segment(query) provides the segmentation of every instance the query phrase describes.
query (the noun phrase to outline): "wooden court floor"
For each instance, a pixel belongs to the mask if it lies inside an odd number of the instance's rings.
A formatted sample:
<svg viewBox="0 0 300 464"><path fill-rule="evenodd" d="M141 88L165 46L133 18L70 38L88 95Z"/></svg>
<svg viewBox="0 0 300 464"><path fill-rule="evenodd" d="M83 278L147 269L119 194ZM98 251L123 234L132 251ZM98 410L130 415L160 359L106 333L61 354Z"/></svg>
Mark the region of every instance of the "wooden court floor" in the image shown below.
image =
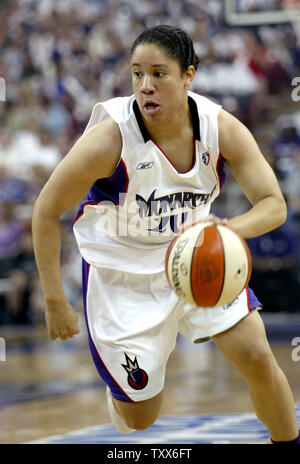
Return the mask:
<svg viewBox="0 0 300 464"><path fill-rule="evenodd" d="M85 328L81 321L81 334L73 339L64 342L60 340L50 341L44 327L34 330L30 328L11 331L0 327L0 336L6 340L6 361L0 361L0 444L17 444L100 424L106 424L110 422L106 404L104 384L98 375L88 350ZM165 399L161 415L173 415L253 412L244 380L229 364L212 343L193 345L179 336L175 351L171 355L167 369ZM293 391L296 403L300 403L300 349L298 349L299 361L293 355L295 339L298 333L300 347L300 314L283 327L280 322L276 324L269 338L274 354L287 377Z"/></svg>

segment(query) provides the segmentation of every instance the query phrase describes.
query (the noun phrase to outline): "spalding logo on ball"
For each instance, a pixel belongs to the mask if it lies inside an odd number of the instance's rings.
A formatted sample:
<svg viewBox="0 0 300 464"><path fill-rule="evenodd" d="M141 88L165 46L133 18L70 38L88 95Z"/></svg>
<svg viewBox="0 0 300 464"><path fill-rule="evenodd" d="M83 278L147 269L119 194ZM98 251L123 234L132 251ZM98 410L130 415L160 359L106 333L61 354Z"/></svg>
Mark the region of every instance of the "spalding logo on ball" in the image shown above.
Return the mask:
<svg viewBox="0 0 300 464"><path fill-rule="evenodd" d="M173 239L167 251L165 261L166 274L170 285L176 293L186 302L195 306L206 307L223 306L232 302L243 290L248 285L252 269L251 255L246 242L241 236L228 226L224 224L214 224L210 222L203 222L192 226Z"/></svg>

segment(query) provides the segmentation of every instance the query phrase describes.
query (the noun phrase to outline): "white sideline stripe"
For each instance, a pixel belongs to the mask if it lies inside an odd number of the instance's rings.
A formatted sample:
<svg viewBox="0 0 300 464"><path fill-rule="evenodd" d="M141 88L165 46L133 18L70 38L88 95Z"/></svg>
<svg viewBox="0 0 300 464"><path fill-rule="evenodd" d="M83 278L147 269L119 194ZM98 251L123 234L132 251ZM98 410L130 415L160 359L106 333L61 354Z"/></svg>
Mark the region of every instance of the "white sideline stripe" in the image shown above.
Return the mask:
<svg viewBox="0 0 300 464"><path fill-rule="evenodd" d="M51 443L55 444L74 443L92 443L111 444L116 443L141 444L154 443L158 444L167 443L206 443L221 444L226 443L235 444L250 443L265 444L269 443L269 435L267 430L263 424L257 419L254 413L247 413L219 414L214 414L192 415L161 416L149 429L127 435L122 435L116 430L112 424L103 424L84 428L68 432L64 434L55 435L21 443L24 444L46 444ZM300 423L300 404L296 404L296 412L298 423Z"/></svg>

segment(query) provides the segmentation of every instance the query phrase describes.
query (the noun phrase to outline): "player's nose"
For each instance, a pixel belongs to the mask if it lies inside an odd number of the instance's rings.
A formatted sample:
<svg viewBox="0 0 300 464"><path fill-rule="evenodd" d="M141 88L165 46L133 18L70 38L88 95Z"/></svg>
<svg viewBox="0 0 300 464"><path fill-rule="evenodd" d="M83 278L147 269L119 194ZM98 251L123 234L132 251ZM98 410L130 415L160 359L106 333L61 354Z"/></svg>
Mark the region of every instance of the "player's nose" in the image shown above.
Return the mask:
<svg viewBox="0 0 300 464"><path fill-rule="evenodd" d="M148 94L151 93L153 93L155 90L155 86L153 82L153 81L150 76L146 75L143 78L141 86L141 91Z"/></svg>

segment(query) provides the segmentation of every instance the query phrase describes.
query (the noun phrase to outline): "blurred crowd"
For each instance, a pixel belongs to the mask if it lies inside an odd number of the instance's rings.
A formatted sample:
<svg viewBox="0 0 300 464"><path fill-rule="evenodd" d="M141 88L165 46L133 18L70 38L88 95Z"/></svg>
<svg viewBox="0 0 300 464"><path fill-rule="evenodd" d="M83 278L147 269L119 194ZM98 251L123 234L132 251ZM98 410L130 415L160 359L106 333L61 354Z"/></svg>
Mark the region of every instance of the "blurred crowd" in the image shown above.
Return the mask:
<svg viewBox="0 0 300 464"><path fill-rule="evenodd" d="M55 166L65 155L85 128L95 102L132 93L128 55L129 46L144 27L162 23L178 25L190 34L200 59L199 69L191 89L212 98L237 117L253 132L263 124L271 101L284 95L291 101L291 80L300 73L300 57L299 38L293 24L268 25L253 27L228 27L224 19L224 2L220 0L144 0L140 2L127 0L1 0L0 17L3 26L0 30L0 75L6 81L6 100L0 103L0 324L38 324L44 321L44 305L33 253L31 233L32 209L36 198ZM269 142L268 159L278 175L288 203L289 217L286 225L278 231L250 242L258 285L261 274L268 275L271 288L266 309L272 311L300 311L299 284L299 270L297 263L300 236L299 231L300 205L300 135L299 113L276 119L272 136ZM75 210L67 213L62 218L63 236L62 273L68 298L77 309L81 308L81 276L80 259L72 232ZM282 280L291 286L281 292L282 284L276 277L286 273L288 277ZM275 308L271 303L272 295L279 294L274 301L285 301ZM243 200L239 199L232 214L236 214L242 207ZM226 213L234 203L223 204ZM292 290L290 271L296 284ZM287 299L294 291L295 299Z"/></svg>

